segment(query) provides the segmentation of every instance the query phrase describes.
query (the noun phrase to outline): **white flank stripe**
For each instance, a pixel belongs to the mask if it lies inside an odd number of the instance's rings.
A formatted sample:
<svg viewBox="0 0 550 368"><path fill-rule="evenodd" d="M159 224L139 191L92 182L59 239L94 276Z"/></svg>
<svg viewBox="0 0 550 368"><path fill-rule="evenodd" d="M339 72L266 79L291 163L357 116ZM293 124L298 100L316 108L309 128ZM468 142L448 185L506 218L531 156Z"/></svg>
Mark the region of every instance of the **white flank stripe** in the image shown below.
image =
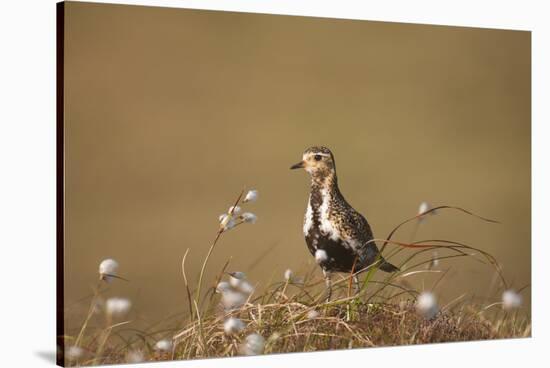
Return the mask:
<svg viewBox="0 0 550 368"><path fill-rule="evenodd" d="M307 208L304 220L303 230L304 236L307 236L312 226L313 222L313 213L310 201L310 199L309 198Z"/></svg>

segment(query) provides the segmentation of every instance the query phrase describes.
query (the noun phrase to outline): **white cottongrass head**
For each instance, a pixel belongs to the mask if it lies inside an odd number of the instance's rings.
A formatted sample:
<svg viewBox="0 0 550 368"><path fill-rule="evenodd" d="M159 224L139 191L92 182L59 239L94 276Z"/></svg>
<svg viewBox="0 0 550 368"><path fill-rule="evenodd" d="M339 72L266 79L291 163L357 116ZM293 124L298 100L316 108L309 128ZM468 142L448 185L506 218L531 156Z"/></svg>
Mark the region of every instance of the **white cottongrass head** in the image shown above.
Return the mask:
<svg viewBox="0 0 550 368"><path fill-rule="evenodd" d="M248 212L244 212L240 217L243 222L255 224L257 220L257 216L255 214Z"/></svg>
<svg viewBox="0 0 550 368"><path fill-rule="evenodd" d="M232 229L236 224L234 217L228 214L224 213L219 216L220 226L220 228L224 231L226 231Z"/></svg>
<svg viewBox="0 0 550 368"><path fill-rule="evenodd" d="M239 206L232 206L228 209L228 213L230 213L234 215L236 215L240 213L241 211L241 207Z"/></svg>
<svg viewBox="0 0 550 368"><path fill-rule="evenodd" d="M504 291L502 295L502 306L504 310L512 310L521 307L522 303L522 298L520 294L519 294L513 290L509 289L509 290Z"/></svg>
<svg viewBox="0 0 550 368"><path fill-rule="evenodd" d="M423 291L417 298L415 307L418 314L422 316L427 319L431 319L438 313L438 309L437 300L434 294L428 291Z"/></svg>
<svg viewBox="0 0 550 368"><path fill-rule="evenodd" d="M229 275L233 278L241 280L246 279L246 274L244 272L238 271L234 271L236 272L230 272Z"/></svg>
<svg viewBox="0 0 550 368"><path fill-rule="evenodd" d="M232 272L228 273L230 277L229 280L230 285L235 288L238 288L240 283L246 279L246 276L244 272L236 271L237 272Z"/></svg>
<svg viewBox="0 0 550 368"><path fill-rule="evenodd" d="M240 332L244 329L245 325L243 321L239 319L234 317L229 317L224 323L224 329L225 333L229 335Z"/></svg>
<svg viewBox="0 0 550 368"><path fill-rule="evenodd" d="M293 273L291 269L287 269L284 273L284 279L288 281L291 281L293 277Z"/></svg>
<svg viewBox="0 0 550 368"><path fill-rule="evenodd" d="M84 350L81 348L77 346L70 346L70 347L66 349L65 354L66 358L72 361L75 361L81 358L84 354Z"/></svg>
<svg viewBox="0 0 550 368"><path fill-rule="evenodd" d="M246 302L247 298L244 294L238 291L232 290L231 289L222 293L221 303L226 311L232 311L238 309L243 306Z"/></svg>
<svg viewBox="0 0 550 368"><path fill-rule="evenodd" d="M155 350L162 352L167 352L171 351L172 347L172 341L171 341L167 339L165 339L158 341L155 345Z"/></svg>
<svg viewBox="0 0 550 368"><path fill-rule="evenodd" d="M114 317L122 317L127 314L131 306L131 301L125 298L113 297L107 300L105 304L107 315Z"/></svg>
<svg viewBox="0 0 550 368"><path fill-rule="evenodd" d="M419 221L423 221L425 217L424 214L428 211L430 211L429 215L435 215L437 211L431 209L434 207L428 202L424 201L419 205L418 214L419 218Z"/></svg>
<svg viewBox="0 0 550 368"><path fill-rule="evenodd" d="M308 311L306 315L306 318L310 320L316 319L319 315L319 311L318 313L317 311L313 309L309 311Z"/></svg>
<svg viewBox="0 0 550 368"><path fill-rule="evenodd" d="M117 275L119 265L118 262L113 259L105 259L100 263L99 267L99 271L100 279L105 281L107 282L111 282Z"/></svg>
<svg viewBox="0 0 550 368"><path fill-rule="evenodd" d="M428 202L424 201L422 202L421 202L419 206L418 213L420 215L424 214L426 212L431 209L431 206Z"/></svg>
<svg viewBox="0 0 550 368"><path fill-rule="evenodd" d="M225 281L220 281L216 287L216 292L221 293L231 290L231 287L229 283Z"/></svg>
<svg viewBox="0 0 550 368"><path fill-rule="evenodd" d="M255 289L253 285L249 282L246 280L241 280L237 287L241 292L247 295L249 295L253 293Z"/></svg>
<svg viewBox="0 0 550 368"><path fill-rule="evenodd" d="M242 350L245 355L255 355L262 354L264 350L265 343L265 339L260 335L256 333L254 333L247 336L243 345Z"/></svg>
<svg viewBox="0 0 550 368"><path fill-rule="evenodd" d="M223 281L218 284L216 290L222 294L221 302L225 309L229 311L237 309L244 305L249 297L254 291L254 287L246 279L245 273L238 271L234 272L229 272L229 283Z"/></svg>
<svg viewBox="0 0 550 368"><path fill-rule="evenodd" d="M258 192L257 190L252 190L248 191L243 201L243 203L250 202L255 202L258 198L259 193Z"/></svg>
<svg viewBox="0 0 550 368"><path fill-rule="evenodd" d="M126 362L129 363L138 363L143 362L145 361L145 357L143 352L140 350L130 350L126 355Z"/></svg>
<svg viewBox="0 0 550 368"><path fill-rule="evenodd" d="M321 249L317 249L315 253L315 259L318 264L320 264L324 262L328 259L328 256L325 250Z"/></svg>

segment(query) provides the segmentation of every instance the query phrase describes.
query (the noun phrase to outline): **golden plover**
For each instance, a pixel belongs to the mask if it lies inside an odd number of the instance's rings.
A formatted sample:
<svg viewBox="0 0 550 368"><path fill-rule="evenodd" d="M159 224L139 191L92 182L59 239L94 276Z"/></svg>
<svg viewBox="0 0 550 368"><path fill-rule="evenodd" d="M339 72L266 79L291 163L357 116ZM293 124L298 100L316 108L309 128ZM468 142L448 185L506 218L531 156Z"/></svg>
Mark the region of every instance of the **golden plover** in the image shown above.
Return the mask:
<svg viewBox="0 0 550 368"><path fill-rule="evenodd" d="M308 248L322 269L325 279L327 290L327 300L330 300L332 292L331 279L331 272L358 272L364 269L379 259L379 268L386 272L394 272L400 270L382 258L376 245L373 240L373 233L367 220L348 203L340 192L338 185L334 157L331 151L325 147L310 147L303 154L302 161L292 166L291 169L304 169L311 175L311 186L307 210L304 218L303 231ZM355 290L358 291L358 279L354 276Z"/></svg>

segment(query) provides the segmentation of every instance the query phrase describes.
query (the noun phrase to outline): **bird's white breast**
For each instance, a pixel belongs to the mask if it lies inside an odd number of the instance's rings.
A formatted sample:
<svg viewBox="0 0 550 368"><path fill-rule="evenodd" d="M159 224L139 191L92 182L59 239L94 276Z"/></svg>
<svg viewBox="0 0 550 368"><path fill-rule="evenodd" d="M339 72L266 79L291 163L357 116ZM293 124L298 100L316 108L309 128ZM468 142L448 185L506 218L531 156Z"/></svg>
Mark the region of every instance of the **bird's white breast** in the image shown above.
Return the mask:
<svg viewBox="0 0 550 368"><path fill-rule="evenodd" d="M341 238L340 233L337 228L332 225L334 224L330 221L329 214L331 197L330 193L326 188L321 190L322 199L322 203L319 209L319 215L320 231L325 235L329 236L332 240L336 241Z"/></svg>
<svg viewBox="0 0 550 368"><path fill-rule="evenodd" d="M308 199L308 204L304 220L303 230L304 236L307 236L313 224L313 212L311 204L311 195L309 201Z"/></svg>

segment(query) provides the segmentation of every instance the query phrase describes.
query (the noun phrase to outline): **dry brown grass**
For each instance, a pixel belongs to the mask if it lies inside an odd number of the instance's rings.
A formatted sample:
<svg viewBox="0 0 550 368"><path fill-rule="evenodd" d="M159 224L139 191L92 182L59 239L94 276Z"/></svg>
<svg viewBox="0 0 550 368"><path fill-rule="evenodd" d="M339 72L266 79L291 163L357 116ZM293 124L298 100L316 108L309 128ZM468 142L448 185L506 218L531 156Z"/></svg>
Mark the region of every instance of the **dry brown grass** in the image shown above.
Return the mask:
<svg viewBox="0 0 550 368"><path fill-rule="evenodd" d="M109 317L92 314L94 308L90 307L80 330L73 335L65 335L66 347L75 346L84 350L77 359L67 360L67 365L88 365L126 363L131 352L140 351L145 361L226 357L243 354L242 346L247 334L258 333L265 339L264 354L282 353L479 340L531 336L531 325L529 313L521 308L505 311L496 303L466 301L460 298L447 306L441 307L435 317L427 319L416 312L415 303L418 293L407 281L408 277L422 273L440 272L441 276L432 287L440 286L446 272L432 269L430 265L433 261L430 251L438 250L441 254L436 258L450 261L456 257L471 257L493 268L501 283L500 291L508 288L498 263L489 253L465 244L443 240L429 240L407 243L391 240L397 230L417 217L401 222L384 240L382 248L395 247L385 252L387 260L404 250L410 250L399 271L381 280L375 279L376 266L362 272L362 289L357 295L351 292L351 275L345 275L334 283L336 300L324 302L323 282L313 271L305 272L303 278L274 283L261 292L255 291L244 304L230 311L220 306L220 296L212 285L202 296L201 290L208 260L224 231L220 227L204 261L198 283L193 289L188 283L185 270L186 251L182 264L183 278L188 300L188 314L165 322L166 328L152 326L143 331L132 329L130 321L111 321ZM230 317L239 318L245 325L243 330L233 334L224 332L224 321ZM172 349L161 352L153 346L161 339L172 341ZM215 286L224 276L227 262L215 279L207 282ZM460 208L443 206L435 209L454 209L476 216ZM99 290L92 299L92 306L98 296ZM241 192L235 204L243 197Z"/></svg>
<svg viewBox="0 0 550 368"><path fill-rule="evenodd" d="M229 314L219 313L212 314L201 321L202 327L196 322L188 324L183 330L175 335L173 353L158 353L145 340L136 340L127 345L122 341L105 349L101 364L125 363L128 350L142 349L145 353L148 361L236 356L242 353L240 347L245 336L251 333L259 333L266 338L265 353L309 352L314 351L449 342L524 337L530 336L530 321L525 317L520 317L516 314L502 314L489 321L476 307L464 305L452 311L442 311L434 318L427 320L417 314L412 302L397 304L367 304L353 299L343 303L335 302L314 307L296 302L265 304L249 304ZM244 330L234 335L224 334L223 322L229 315L240 318L246 325ZM311 320L307 313L313 309L320 310L319 315ZM82 363L86 365L101 362L92 360Z"/></svg>

